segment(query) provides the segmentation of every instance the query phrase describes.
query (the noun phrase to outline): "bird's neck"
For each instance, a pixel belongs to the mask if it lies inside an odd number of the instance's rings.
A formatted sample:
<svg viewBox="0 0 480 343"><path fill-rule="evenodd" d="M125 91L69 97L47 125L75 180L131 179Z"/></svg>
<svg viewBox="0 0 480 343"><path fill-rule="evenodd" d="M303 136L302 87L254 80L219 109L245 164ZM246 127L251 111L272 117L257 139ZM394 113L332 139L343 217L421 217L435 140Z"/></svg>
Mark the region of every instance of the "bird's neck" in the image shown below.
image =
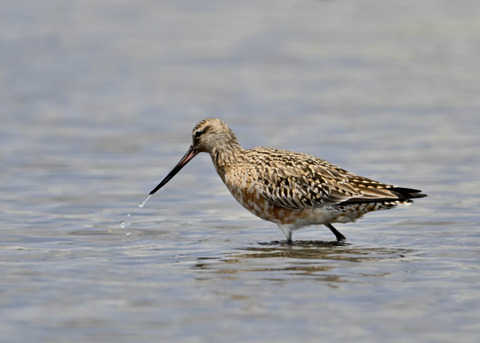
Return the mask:
<svg viewBox="0 0 480 343"><path fill-rule="evenodd" d="M242 158L242 154L244 150L237 141L233 141L214 147L211 152L211 156L216 169L218 173L223 180L226 172L230 167L238 163Z"/></svg>

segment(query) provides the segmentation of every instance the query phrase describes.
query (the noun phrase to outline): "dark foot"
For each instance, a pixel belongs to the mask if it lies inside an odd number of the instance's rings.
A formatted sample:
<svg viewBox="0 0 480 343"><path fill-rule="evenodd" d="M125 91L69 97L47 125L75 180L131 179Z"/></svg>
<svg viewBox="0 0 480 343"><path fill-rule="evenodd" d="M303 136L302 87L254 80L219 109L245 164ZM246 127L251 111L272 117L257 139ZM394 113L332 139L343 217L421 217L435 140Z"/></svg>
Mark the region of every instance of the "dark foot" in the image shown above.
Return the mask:
<svg viewBox="0 0 480 343"><path fill-rule="evenodd" d="M325 224L332 232L336 237L337 241L342 242L344 242L346 239L346 237L342 234L330 224Z"/></svg>

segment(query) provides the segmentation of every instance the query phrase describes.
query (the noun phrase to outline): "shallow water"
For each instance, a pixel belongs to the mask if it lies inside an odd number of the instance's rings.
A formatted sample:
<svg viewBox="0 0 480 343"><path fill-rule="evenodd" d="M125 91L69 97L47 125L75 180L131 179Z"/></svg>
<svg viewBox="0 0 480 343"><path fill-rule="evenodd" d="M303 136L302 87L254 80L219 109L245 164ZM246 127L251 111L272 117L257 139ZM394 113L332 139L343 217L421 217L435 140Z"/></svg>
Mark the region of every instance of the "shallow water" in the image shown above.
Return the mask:
<svg viewBox="0 0 480 343"><path fill-rule="evenodd" d="M226 342L319 342L355 341L360 342L476 342L480 333L480 253L479 108L480 5L471 1L421 1L386 2L375 0L358 3L330 1L221 2L65 2L53 1L0 2L0 164L1 168L0 303L2 342L129 341ZM347 244L332 243L334 236L325 228L309 228L294 233L295 245L284 245L282 233L273 225L253 217L234 201L216 174L208 156L199 155L140 209L138 205L184 154L190 142L190 132L197 121L213 114L230 123L244 147L266 145L314 154L361 175L408 187L419 188L429 195L408 207L370 214L359 222L336 226L349 239Z"/></svg>

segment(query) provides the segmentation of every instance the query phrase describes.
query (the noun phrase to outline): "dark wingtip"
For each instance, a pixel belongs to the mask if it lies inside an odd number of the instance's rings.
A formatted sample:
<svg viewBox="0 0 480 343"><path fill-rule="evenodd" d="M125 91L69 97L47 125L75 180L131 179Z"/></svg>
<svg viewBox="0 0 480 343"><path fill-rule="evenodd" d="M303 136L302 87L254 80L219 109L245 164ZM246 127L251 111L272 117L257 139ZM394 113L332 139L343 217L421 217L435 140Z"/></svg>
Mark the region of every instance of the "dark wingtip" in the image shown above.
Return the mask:
<svg viewBox="0 0 480 343"><path fill-rule="evenodd" d="M422 198L427 196L427 194L421 193L422 191L420 190L408 188L396 187L395 187L388 189L391 191L397 195L398 195L399 199L402 200L406 200L416 198Z"/></svg>

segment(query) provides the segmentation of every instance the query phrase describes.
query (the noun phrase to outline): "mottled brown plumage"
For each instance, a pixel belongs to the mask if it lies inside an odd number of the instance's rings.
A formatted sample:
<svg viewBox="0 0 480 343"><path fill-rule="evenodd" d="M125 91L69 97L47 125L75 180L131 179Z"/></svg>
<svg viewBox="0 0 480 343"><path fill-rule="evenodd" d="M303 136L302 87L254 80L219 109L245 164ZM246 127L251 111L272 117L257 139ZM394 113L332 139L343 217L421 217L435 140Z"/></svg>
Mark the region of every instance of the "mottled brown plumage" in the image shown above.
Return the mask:
<svg viewBox="0 0 480 343"><path fill-rule="evenodd" d="M198 123L192 131L193 143L183 158L165 178L150 194L154 193L164 185L189 161L200 152L206 152L210 154L218 174L237 201L248 210L262 219L276 223L290 242L293 230L309 225L324 224L333 232L339 241L345 240L344 236L330 224L337 222L343 223L353 221L371 211L391 208L397 205L412 203L410 199L427 196L416 189L402 188L372 180L349 172L319 158L306 154L271 148L255 148L246 150L241 147L235 135L223 121L215 118L208 118Z"/></svg>

